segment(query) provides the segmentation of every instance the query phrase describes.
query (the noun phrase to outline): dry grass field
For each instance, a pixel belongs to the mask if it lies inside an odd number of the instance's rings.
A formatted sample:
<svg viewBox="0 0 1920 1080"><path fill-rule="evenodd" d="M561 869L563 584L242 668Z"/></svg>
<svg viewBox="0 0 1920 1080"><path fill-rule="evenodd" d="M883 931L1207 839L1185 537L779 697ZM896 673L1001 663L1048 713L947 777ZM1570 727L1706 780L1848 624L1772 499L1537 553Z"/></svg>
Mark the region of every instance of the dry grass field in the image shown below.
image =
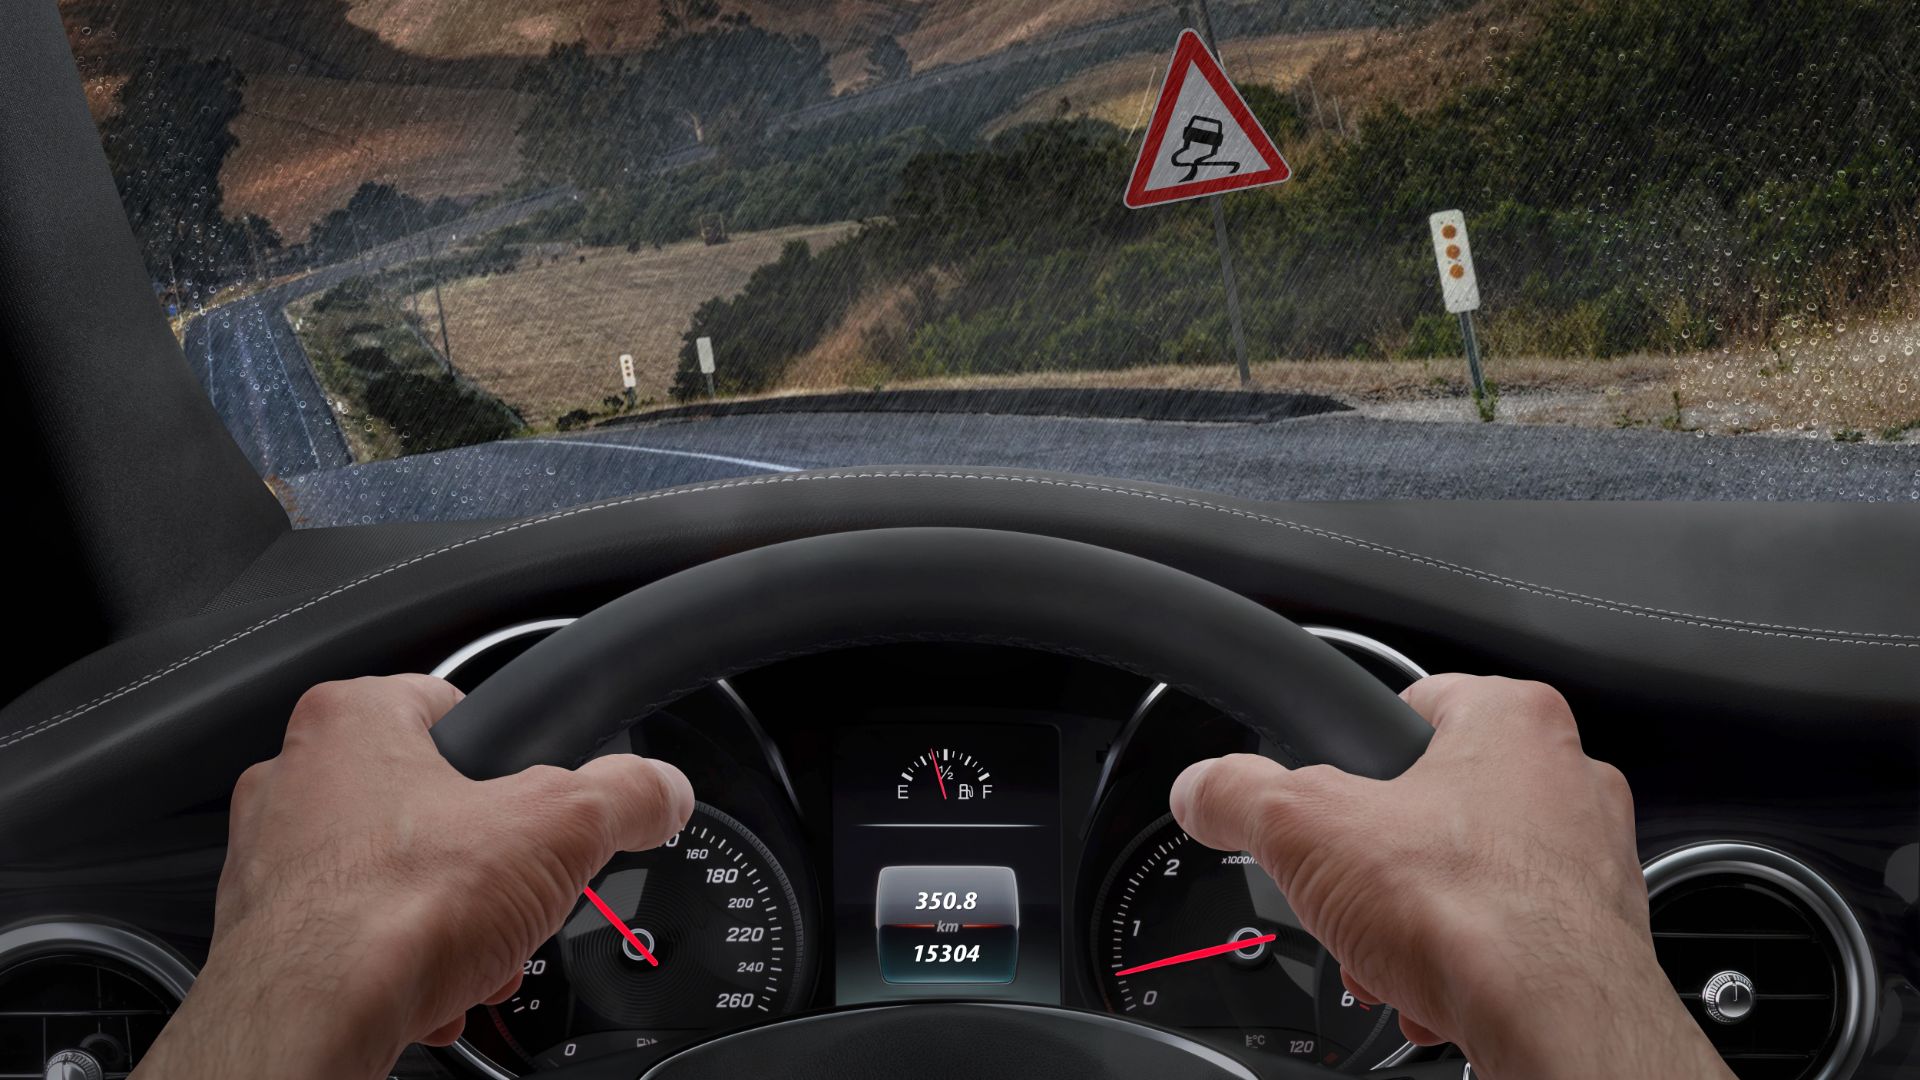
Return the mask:
<svg viewBox="0 0 1920 1080"><path fill-rule="evenodd" d="M1317 93L1339 99L1351 115L1379 103L1393 103L1413 113L1430 107L1466 85L1493 78L1498 63L1536 35L1543 23L1545 6L1534 0L1489 0L1467 10L1446 15L1418 28L1369 31L1352 35L1340 51L1327 53L1309 72Z"/></svg>
<svg viewBox="0 0 1920 1080"><path fill-rule="evenodd" d="M1017 109L991 124L988 133L1056 116L1064 99L1073 115L1086 115L1130 131L1142 125L1166 74L1166 50L1130 54L1097 66L1051 89L1035 94ZM1325 32L1229 41L1222 48L1224 66L1237 82L1290 89L1325 56L1357 48L1365 36L1356 32Z"/></svg>
<svg viewBox="0 0 1920 1080"><path fill-rule="evenodd" d="M221 171L227 209L265 215L291 243L305 238L313 221L343 204L363 182L383 182L422 199L496 192L519 173L516 128L526 101L513 91L382 84L295 75L269 75L250 78L244 90L244 111L232 124L238 144Z"/></svg>
<svg viewBox="0 0 1920 1080"><path fill-rule="evenodd" d="M738 293L755 268L775 260L788 240L806 240L817 249L841 239L856 226L847 223L738 234L727 244L709 247L695 240L630 254L618 248L589 248L536 264L531 259L514 273L454 282L443 290L454 362L462 373L521 412L528 423L542 428L576 407L599 408L603 397L621 392L616 358L623 352L635 355L640 398L666 402L684 332L695 309L708 298ZM434 301L428 292L414 299L431 322Z"/></svg>
<svg viewBox="0 0 1920 1080"><path fill-rule="evenodd" d="M836 92L856 87L865 77L864 54L871 42L883 35L897 36L917 70L974 59L1006 47L1151 6L1160 0L1057 0L1041 5L1028 0L926 0L912 5L893 0L732 0L724 8L748 14L757 24L779 32L813 34L829 56ZM657 5L629 0L352 0L347 19L394 47L415 55L445 59L484 56L538 56L554 42L582 41L598 52L632 52L645 48L659 29Z"/></svg>

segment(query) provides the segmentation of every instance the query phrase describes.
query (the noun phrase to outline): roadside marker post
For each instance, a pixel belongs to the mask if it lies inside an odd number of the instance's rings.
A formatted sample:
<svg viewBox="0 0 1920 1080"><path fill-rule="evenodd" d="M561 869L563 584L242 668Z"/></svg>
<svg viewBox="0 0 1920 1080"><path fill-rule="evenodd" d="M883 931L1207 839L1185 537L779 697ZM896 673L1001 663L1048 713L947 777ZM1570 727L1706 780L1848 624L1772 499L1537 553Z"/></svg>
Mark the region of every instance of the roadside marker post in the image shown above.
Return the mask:
<svg viewBox="0 0 1920 1080"><path fill-rule="evenodd" d="M629 410L636 405L636 396L637 380L634 367L634 360L632 354L622 354L619 358L619 364L625 397Z"/></svg>
<svg viewBox="0 0 1920 1080"><path fill-rule="evenodd" d="M1481 302L1463 213L1458 210L1447 210L1430 215L1430 228L1446 311L1458 314L1474 398L1477 404L1486 400L1486 390L1472 312L1481 307Z"/></svg>
<svg viewBox="0 0 1920 1080"><path fill-rule="evenodd" d="M1227 192L1285 182L1291 170L1221 66L1205 0L1200 0L1197 13L1200 32L1190 27L1182 31L1122 201L1132 210L1197 198L1209 198L1239 378L1243 388L1250 383L1248 355L1231 244L1219 195Z"/></svg>
<svg viewBox="0 0 1920 1080"><path fill-rule="evenodd" d="M716 369L715 356L711 337L703 336L696 339L696 349L699 368L705 378L710 400L717 397L714 376Z"/></svg>

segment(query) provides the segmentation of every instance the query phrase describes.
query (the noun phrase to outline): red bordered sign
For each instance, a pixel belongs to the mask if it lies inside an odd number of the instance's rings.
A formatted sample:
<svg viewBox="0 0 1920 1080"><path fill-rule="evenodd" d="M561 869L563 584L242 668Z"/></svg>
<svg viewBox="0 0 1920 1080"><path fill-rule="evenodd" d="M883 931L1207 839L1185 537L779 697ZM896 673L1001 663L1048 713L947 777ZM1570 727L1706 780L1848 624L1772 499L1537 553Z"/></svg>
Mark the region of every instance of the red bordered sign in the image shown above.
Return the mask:
<svg viewBox="0 0 1920 1080"><path fill-rule="evenodd" d="M1180 37L1124 197L1125 206L1135 209L1283 182L1291 176L1289 167L1219 63L1196 32L1188 28Z"/></svg>

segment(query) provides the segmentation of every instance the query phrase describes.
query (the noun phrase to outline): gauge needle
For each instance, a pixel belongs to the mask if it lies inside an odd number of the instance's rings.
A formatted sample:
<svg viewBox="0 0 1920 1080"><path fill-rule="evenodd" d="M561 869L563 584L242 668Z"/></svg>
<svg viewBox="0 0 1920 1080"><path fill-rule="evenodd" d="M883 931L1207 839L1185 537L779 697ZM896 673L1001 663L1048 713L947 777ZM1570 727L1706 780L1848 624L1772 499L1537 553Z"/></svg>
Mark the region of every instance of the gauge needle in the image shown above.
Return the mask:
<svg viewBox="0 0 1920 1080"><path fill-rule="evenodd" d="M639 953L650 965L658 967L658 961L647 947L630 928L590 886L583 889L584 895L600 913Z"/></svg>
<svg viewBox="0 0 1920 1080"><path fill-rule="evenodd" d="M929 757L943 800L948 798L947 792L944 786L943 771L939 763L935 749L930 749Z"/></svg>
<svg viewBox="0 0 1920 1080"><path fill-rule="evenodd" d="M1122 977L1146 971L1203 959L1260 945L1276 940L1277 934L1269 933L1261 936L1239 939L1163 958L1115 972L1115 977Z"/></svg>

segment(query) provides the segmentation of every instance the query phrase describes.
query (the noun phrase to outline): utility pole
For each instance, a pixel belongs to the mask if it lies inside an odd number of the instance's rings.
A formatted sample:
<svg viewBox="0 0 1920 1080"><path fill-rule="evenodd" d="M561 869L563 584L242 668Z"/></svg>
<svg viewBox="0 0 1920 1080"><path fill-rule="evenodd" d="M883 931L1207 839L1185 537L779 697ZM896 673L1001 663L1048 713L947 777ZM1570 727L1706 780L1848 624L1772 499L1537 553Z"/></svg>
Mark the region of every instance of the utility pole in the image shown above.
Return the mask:
<svg viewBox="0 0 1920 1080"><path fill-rule="evenodd" d="M1222 196L1216 194L1209 199L1220 259L1232 339L1240 384L1243 389L1250 385L1250 373L1247 348L1231 244L1224 216ZM1219 51L1206 0L1197 0L1198 29L1208 49L1218 59ZM1183 0L1181 4L1183 21L1192 26L1195 19Z"/></svg>
<svg viewBox="0 0 1920 1080"><path fill-rule="evenodd" d="M428 243L428 257L430 274L432 278L443 353L449 374L454 372L454 362L451 350L441 290L441 283L437 268L434 242L429 236Z"/></svg>

